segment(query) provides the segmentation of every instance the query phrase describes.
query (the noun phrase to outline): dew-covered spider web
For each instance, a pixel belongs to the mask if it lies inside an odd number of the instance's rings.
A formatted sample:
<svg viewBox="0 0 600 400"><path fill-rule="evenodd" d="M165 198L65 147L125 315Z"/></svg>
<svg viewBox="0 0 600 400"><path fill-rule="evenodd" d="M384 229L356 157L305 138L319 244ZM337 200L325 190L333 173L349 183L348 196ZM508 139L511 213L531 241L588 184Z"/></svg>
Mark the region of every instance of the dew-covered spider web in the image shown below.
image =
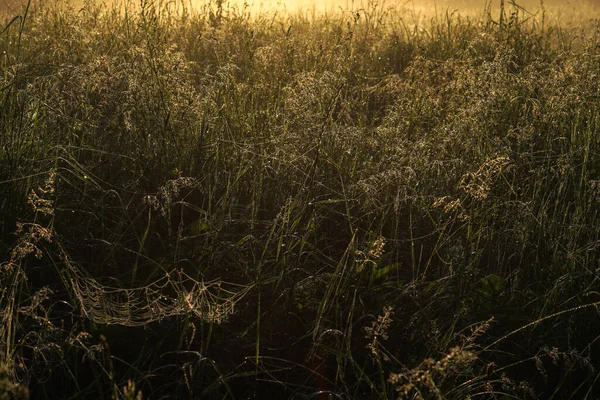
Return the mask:
<svg viewBox="0 0 600 400"><path fill-rule="evenodd" d="M233 313L236 303L248 293L251 286L232 284L218 280L204 281L195 279L181 270L168 271L160 278L144 286L129 288L107 285L101 282L71 260L66 250L55 240L56 236L53 228L45 228L35 223L19 224L17 234L22 238L11 253L10 261L0 264L0 268L7 270L18 268L21 260L32 253L39 258L43 254L37 245L42 241L57 243L65 268L61 271L63 280L68 290L86 317L99 324L116 324L126 326L140 326L169 317L191 315L205 322L220 323ZM29 203L36 213L54 217L53 200L45 198L54 193L54 181L56 173L52 170L43 186L38 187L37 191L32 189L29 198ZM148 196L151 206L157 209L169 204L182 188L190 188L199 184L195 179L183 177L167 182L157 196Z"/></svg>
<svg viewBox="0 0 600 400"><path fill-rule="evenodd" d="M234 312L236 303L246 295L250 288L246 286L227 283L220 280L200 281L194 279L182 271L174 271L167 273L161 278L144 286L132 288L123 288L104 285L68 260L63 252L63 258L67 267L67 273L73 292L85 316L96 323L105 324L116 324L126 326L140 326L169 317L184 315L192 315L206 322L221 323Z"/></svg>

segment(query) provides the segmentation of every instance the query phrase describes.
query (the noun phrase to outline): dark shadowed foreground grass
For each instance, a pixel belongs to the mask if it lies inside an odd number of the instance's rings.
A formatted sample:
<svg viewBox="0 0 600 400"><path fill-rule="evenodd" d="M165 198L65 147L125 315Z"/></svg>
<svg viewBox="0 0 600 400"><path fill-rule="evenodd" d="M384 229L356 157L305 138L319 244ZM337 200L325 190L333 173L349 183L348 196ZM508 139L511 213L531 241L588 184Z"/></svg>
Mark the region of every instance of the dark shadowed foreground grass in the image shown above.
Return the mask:
<svg viewBox="0 0 600 400"><path fill-rule="evenodd" d="M599 397L600 213L600 29L590 12L561 23L540 5L529 11L508 2L502 13L489 7L470 17L447 10L426 18L409 10L372 7L333 14L255 15L217 3L194 12L175 2L142 0L140 4L111 8L89 1L79 8L37 5L3 19L0 47L0 398L130 399L148 398L435 399L574 399Z"/></svg>

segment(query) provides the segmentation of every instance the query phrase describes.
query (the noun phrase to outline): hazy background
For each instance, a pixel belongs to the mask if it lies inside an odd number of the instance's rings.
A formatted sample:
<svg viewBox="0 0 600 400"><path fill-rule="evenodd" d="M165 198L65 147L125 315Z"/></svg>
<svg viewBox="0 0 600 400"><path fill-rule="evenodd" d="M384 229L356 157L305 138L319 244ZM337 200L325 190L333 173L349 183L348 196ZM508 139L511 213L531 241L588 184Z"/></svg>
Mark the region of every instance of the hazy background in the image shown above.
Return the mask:
<svg viewBox="0 0 600 400"><path fill-rule="evenodd" d="M342 9L360 9L374 3L388 7L412 9L420 11L442 11L447 9L458 10L463 12L483 10L487 0L379 0L375 1L363 0L226 0L225 4L242 7L246 4L253 12L280 10L294 11L301 10L308 11L312 10L323 11L330 11ZM551 8L562 8L574 10L592 5L595 8L600 5L600 0L544 0L544 6ZM0 11L12 13L19 13L28 0L0 0ZM175 3L185 2L188 6L201 7L211 1L215 4L215 0L171 0ZM540 7L540 0L518 0L518 4L537 11ZM128 1L134 4L139 4L141 0L104 0L109 3L115 1L123 2ZM78 5L83 4L84 0L68 0L72 4ZM32 3L51 2L56 0L32 0ZM492 6L500 5L500 0L491 0ZM505 4L509 4L509 0L505 0Z"/></svg>
<svg viewBox="0 0 600 400"><path fill-rule="evenodd" d="M444 9L449 8L461 10L473 10L482 9L490 1L482 0L378 0L374 1L362 0L298 0L260 1L258 0L253 2L252 7L257 8L268 9L285 7L290 10L305 9L331 10L340 8L345 9L366 7L370 4L375 3L379 5L412 8L425 10ZM545 6L554 7L558 6L568 8L588 6L593 4L600 5L600 0L546 0L543 2ZM520 0L516 3L525 7L529 7L540 8L540 0ZM243 5L245 0L229 0L233 4ZM491 0L492 6L499 6L501 0ZM195 5L205 4L204 0L194 0ZM510 4L509 0L505 0L505 4Z"/></svg>

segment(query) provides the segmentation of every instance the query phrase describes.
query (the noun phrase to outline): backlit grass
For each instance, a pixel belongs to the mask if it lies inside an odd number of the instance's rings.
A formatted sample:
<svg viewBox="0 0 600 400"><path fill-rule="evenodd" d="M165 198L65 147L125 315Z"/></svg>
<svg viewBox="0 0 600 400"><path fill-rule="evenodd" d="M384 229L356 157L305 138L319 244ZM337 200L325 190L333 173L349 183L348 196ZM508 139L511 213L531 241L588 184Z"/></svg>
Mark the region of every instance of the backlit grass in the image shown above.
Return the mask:
<svg viewBox="0 0 600 400"><path fill-rule="evenodd" d="M598 336L600 212L600 31L594 8L557 8L550 4L488 4L467 14L441 7L429 14L407 6L395 8L371 5L333 12L257 13L218 2L192 10L187 2L145 1L107 5L89 0L75 7L53 2L31 5L3 17L0 46L0 398L111 398L473 399L597 398L599 357Z"/></svg>

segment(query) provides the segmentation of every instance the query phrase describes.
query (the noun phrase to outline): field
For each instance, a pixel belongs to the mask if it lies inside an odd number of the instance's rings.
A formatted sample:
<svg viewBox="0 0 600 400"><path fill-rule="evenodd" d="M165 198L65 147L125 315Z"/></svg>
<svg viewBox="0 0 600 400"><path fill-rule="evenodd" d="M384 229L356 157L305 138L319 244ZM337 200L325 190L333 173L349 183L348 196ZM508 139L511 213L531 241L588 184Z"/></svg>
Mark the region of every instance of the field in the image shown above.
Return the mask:
<svg viewBox="0 0 600 400"><path fill-rule="evenodd" d="M389 7L375 3L324 13L315 10L250 12L250 8L217 2L191 9L188 1L145 0L108 5L87 0L74 7L60 2L18 5L19 14L5 13L0 28L0 399L567 399L600 398L600 25L594 5L486 3L466 13L442 6L425 10L407 4Z"/></svg>

